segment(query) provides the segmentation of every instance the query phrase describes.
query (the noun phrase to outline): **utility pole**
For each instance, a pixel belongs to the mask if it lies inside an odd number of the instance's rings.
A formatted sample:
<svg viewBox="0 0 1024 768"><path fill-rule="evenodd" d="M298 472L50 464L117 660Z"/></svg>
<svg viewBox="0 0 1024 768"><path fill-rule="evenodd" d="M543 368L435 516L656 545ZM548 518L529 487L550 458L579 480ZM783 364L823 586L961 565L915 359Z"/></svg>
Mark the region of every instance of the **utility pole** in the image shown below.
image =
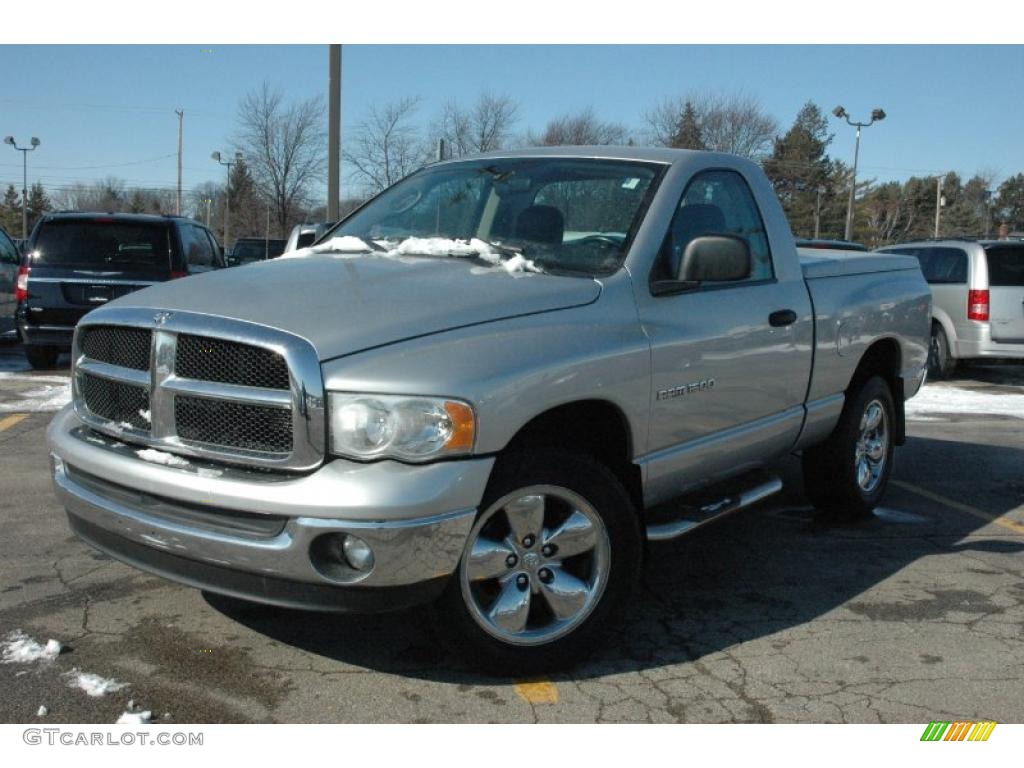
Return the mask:
<svg viewBox="0 0 1024 768"><path fill-rule="evenodd" d="M23 178L22 201L22 214L23 225L22 238L27 240L28 236L27 217L27 153L36 149L41 144L40 140L36 137L31 138L29 147L18 147L13 136L6 136L3 142L10 145L23 154Z"/></svg>
<svg viewBox="0 0 1024 768"><path fill-rule="evenodd" d="M330 44L329 50L328 133L328 182L327 219L332 222L339 220L341 145L341 94L342 46L338 44Z"/></svg>
<svg viewBox="0 0 1024 768"><path fill-rule="evenodd" d="M941 175L937 177L936 205L935 224L934 236L937 240L940 236L940 218L942 203L942 191L943 179Z"/></svg>
<svg viewBox="0 0 1024 768"><path fill-rule="evenodd" d="M231 166L243 159L241 152L236 152L233 160L229 161L223 161L220 151L216 151L211 154L211 158L220 164L227 167L226 200L225 207L224 232L224 247L228 249L230 224L230 204Z"/></svg>
<svg viewBox="0 0 1024 768"><path fill-rule="evenodd" d="M174 110L178 118L178 138L177 161L177 185L176 208L176 215L181 215L182 205L182 151L183 129L183 110Z"/></svg>
<svg viewBox="0 0 1024 768"><path fill-rule="evenodd" d="M206 201L206 225L208 229L210 227L211 217L211 208L212 198L207 197Z"/></svg>
<svg viewBox="0 0 1024 768"><path fill-rule="evenodd" d="M265 254L265 260L269 259L269 250L270 228L270 206L268 203L266 211L266 221Z"/></svg>
<svg viewBox="0 0 1024 768"><path fill-rule="evenodd" d="M436 161L440 162L445 159L446 149L446 143L444 138L439 138L437 142L436 151Z"/></svg>

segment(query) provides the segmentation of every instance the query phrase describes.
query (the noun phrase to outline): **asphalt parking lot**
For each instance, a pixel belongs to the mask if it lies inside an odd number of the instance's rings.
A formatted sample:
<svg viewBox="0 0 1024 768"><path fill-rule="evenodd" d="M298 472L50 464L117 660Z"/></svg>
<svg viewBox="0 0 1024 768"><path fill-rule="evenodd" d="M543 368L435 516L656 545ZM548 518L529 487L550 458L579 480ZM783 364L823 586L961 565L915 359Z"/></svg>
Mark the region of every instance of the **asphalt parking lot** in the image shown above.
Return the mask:
<svg viewBox="0 0 1024 768"><path fill-rule="evenodd" d="M817 523L799 492L799 463L789 459L779 467L787 486L783 495L674 542L653 547L641 592L602 652L571 672L536 680L479 676L432 637L425 609L383 616L337 616L273 609L210 595L139 573L89 549L72 537L50 487L44 432L53 411L67 395L67 371L30 373L16 344L0 346L0 640L19 630L43 643L54 637L65 647L53 661L0 664L0 722L114 722L133 703L161 722L911 722L964 719L1024 722L1024 366L973 367L953 381L930 385L910 410L909 443L898 452L893 486L874 520L840 528ZM101 697L69 685L75 669L127 684Z"/></svg>

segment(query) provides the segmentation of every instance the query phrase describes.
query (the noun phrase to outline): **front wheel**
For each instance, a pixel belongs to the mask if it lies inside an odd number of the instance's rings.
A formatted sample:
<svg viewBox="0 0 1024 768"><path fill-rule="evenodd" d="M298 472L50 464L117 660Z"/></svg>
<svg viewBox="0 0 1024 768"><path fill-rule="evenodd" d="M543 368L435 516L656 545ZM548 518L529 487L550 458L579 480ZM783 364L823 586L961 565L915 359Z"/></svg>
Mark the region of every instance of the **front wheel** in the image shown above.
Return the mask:
<svg viewBox="0 0 1024 768"><path fill-rule="evenodd" d="M630 497L616 477L599 462L582 455L543 451L500 458L458 568L439 604L439 629L464 648L473 664L500 674L525 675L577 663L596 646L638 579L643 549L638 516Z"/></svg>
<svg viewBox="0 0 1024 768"><path fill-rule="evenodd" d="M884 496L893 465L894 444L892 440L895 410L890 387L882 377L874 376L865 381L857 391L850 393L835 430L824 443L804 451L802 459L805 492L813 505L829 518L839 520L854 520L867 517Z"/></svg>

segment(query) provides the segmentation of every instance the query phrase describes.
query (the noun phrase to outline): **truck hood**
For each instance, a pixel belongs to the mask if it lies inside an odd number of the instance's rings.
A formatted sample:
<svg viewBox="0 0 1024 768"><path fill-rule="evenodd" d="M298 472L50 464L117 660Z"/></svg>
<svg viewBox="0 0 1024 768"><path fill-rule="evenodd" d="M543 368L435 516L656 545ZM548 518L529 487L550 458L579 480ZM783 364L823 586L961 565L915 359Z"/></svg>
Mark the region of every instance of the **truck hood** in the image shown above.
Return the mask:
<svg viewBox="0 0 1024 768"><path fill-rule="evenodd" d="M449 258L398 258L372 255L344 256L321 255L266 261L159 284L111 302L107 306L202 313L261 324L298 335L314 344L321 361L412 338L501 319L585 305L597 300L602 286L593 279L532 273L510 273L500 266L481 266L477 261Z"/></svg>

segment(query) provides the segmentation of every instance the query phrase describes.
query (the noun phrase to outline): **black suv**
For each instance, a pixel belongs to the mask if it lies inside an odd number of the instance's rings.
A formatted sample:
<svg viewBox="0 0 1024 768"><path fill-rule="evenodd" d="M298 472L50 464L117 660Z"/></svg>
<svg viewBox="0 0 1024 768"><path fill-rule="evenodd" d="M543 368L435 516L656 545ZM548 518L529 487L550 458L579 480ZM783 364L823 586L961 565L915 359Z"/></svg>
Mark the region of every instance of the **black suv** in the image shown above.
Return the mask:
<svg viewBox="0 0 1024 768"><path fill-rule="evenodd" d="M200 223L183 217L112 213L54 213L44 215L33 230L19 269L16 292L16 323L32 368L53 368L59 353L70 349L75 325L90 310L111 300L152 284L224 267L223 252L212 233Z"/></svg>

